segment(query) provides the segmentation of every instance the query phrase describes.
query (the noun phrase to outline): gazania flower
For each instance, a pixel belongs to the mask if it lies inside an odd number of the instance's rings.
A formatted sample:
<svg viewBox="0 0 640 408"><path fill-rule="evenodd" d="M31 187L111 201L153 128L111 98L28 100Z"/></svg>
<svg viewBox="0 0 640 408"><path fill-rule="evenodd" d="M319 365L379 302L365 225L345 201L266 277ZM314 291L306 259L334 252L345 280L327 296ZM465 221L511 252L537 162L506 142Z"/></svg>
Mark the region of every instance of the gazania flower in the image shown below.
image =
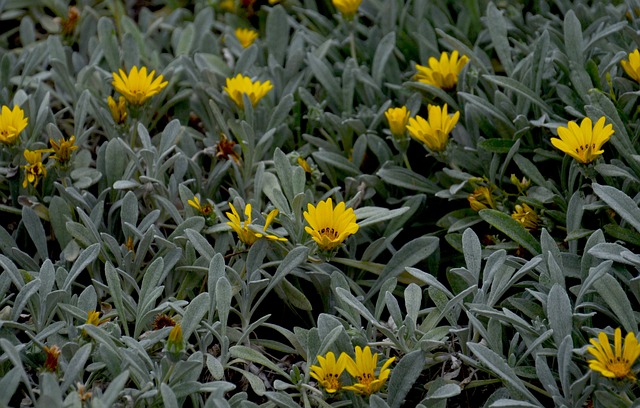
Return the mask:
<svg viewBox="0 0 640 408"><path fill-rule="evenodd" d="M410 113L407 109L405 105L400 108L389 108L385 113L389 126L389 128L393 136L397 138L401 138L405 136L407 124L408 124Z"/></svg>
<svg viewBox="0 0 640 408"><path fill-rule="evenodd" d="M62 165L66 164L70 161L72 152L79 148L75 144L75 136L72 135L68 140L63 138L57 142L50 138L51 149L54 154L50 158L55 160Z"/></svg>
<svg viewBox="0 0 640 408"><path fill-rule="evenodd" d="M551 138L551 142L553 146L568 154L580 163L586 164L591 162L604 152L601 148L610 138L614 132L612 124L605 125L605 118L603 115L592 128L592 120L587 117L583 119L579 127L574 121L568 122L568 127L558 127L557 130L559 138Z"/></svg>
<svg viewBox="0 0 640 408"><path fill-rule="evenodd" d="M350 19L355 15L362 1L363 0L332 0L333 5L336 7L345 18Z"/></svg>
<svg viewBox="0 0 640 408"><path fill-rule="evenodd" d="M227 92L229 96L240 109L244 108L244 104L243 95L246 94L254 107L273 87L270 81L268 80L264 82L256 81L252 81L250 77L238 74L233 78L226 78L226 85L223 89Z"/></svg>
<svg viewBox="0 0 640 408"><path fill-rule="evenodd" d="M307 160L299 156L297 159L298 166L299 164L305 172L306 173L312 173L313 170Z"/></svg>
<svg viewBox="0 0 640 408"><path fill-rule="evenodd" d="M413 118L409 118L409 123L407 129L413 138L425 144L430 151L435 152L441 152L445 150L449 137L449 135L459 120L460 112L450 115L447 113L448 107L446 103L442 108L432 105L428 105L428 119L426 120L420 116Z"/></svg>
<svg viewBox="0 0 640 408"><path fill-rule="evenodd" d="M239 164L240 162L240 156L238 152L233 148L236 146L236 142L227 138L227 136L221 132L220 139L215 147L215 157L222 159L231 159L235 162Z"/></svg>
<svg viewBox="0 0 640 408"><path fill-rule="evenodd" d="M539 225L540 220L538 216L534 210L529 206L525 202L521 205L516 205L515 210L511 215L513 219L514 219L524 226L524 228L530 231L537 230Z"/></svg>
<svg viewBox="0 0 640 408"><path fill-rule="evenodd" d="M316 207L309 203L308 210L304 212L304 218L310 225L305 227L305 231L310 234L312 238L318 245L320 249L328 251L332 250L338 246L349 236L356 233L360 227L356 222L356 217L352 208L347 208L344 202L338 203L334 209L332 199L329 198L324 201L320 201Z"/></svg>
<svg viewBox="0 0 640 408"><path fill-rule="evenodd" d="M483 209L491 208L493 209L495 208L495 204L491 190L487 186L482 186L475 189L472 194L469 194L467 198L470 204L470 207L475 211L479 211Z"/></svg>
<svg viewBox="0 0 640 408"><path fill-rule="evenodd" d="M107 100L110 111L113 119L116 124L120 124L124 123L127 117L127 113L125 99L123 96L120 96L117 103L116 103L115 99L108 95L108 100Z"/></svg>
<svg viewBox="0 0 640 408"><path fill-rule="evenodd" d="M66 36L69 36L73 34L78 23L80 17L80 13L77 7L73 6L69 6L68 11L67 18L61 19L61 33Z"/></svg>
<svg viewBox="0 0 640 408"><path fill-rule="evenodd" d="M188 199L188 204L195 209L204 217L208 217L213 213L213 209L212 205L208 202L203 205L201 203L198 197L194 195L193 199L189 200Z"/></svg>
<svg viewBox="0 0 640 408"><path fill-rule="evenodd" d="M312 365L310 368L310 375L329 393L335 393L341 389L340 375L341 376L346 367L346 362L349 357L344 353L341 354L337 361L333 352L328 352L325 357L318 355L317 359L320 365Z"/></svg>
<svg viewBox="0 0 640 408"><path fill-rule="evenodd" d="M263 233L256 232L249 227L252 221L252 208L251 204L246 204L244 211L245 215L245 221L242 222L238 213L232 203L228 203L232 212L226 214L230 221L226 223L228 225L235 231L241 241L247 245L252 245L258 239L263 237L271 240L284 241L288 239L271 234L266 234L267 229L279 213L277 209L272 210L267 216L263 229Z"/></svg>
<svg viewBox="0 0 640 408"><path fill-rule="evenodd" d="M28 184L33 184L34 187L37 187L39 180L47 174L46 168L42 162L42 150L38 150L32 151L25 149L24 156L29 164L22 166L25 170L25 177L23 183L23 187L26 188Z"/></svg>
<svg viewBox="0 0 640 408"><path fill-rule="evenodd" d="M100 312L94 310L90 310L87 315L88 315L85 324L88 324L98 326L100 322L100 317L99 319Z"/></svg>
<svg viewBox="0 0 640 408"><path fill-rule="evenodd" d="M169 334L167 342L167 350L171 353L177 353L181 352L184 348L184 341L181 326L178 322L178 324L174 325Z"/></svg>
<svg viewBox="0 0 640 408"><path fill-rule="evenodd" d="M160 314L156 316L156 317L153 324L153 330L159 330L165 327L172 327L176 325L176 324L175 320L168 315L166 314Z"/></svg>
<svg viewBox="0 0 640 408"><path fill-rule="evenodd" d="M468 62L468 57L464 55L460 56L457 50L454 50L449 58L448 52L442 52L439 61L434 57L429 58L428 62L429 66L416 65L417 72L414 78L419 82L435 86L444 90L451 90L457 85L459 73Z"/></svg>
<svg viewBox="0 0 640 408"><path fill-rule="evenodd" d="M254 30L246 28L237 28L235 31L235 35L238 40L244 49L246 48L253 44L253 43L258 37L258 33Z"/></svg>
<svg viewBox="0 0 640 408"><path fill-rule="evenodd" d="M46 354L44 366L43 366L45 370L52 372L57 372L58 366L58 361L61 350L56 344L50 347L44 345L43 350Z"/></svg>
<svg viewBox="0 0 640 408"><path fill-rule="evenodd" d="M128 236L126 241L124 245L127 250L135 254L135 249L134 240L132 236Z"/></svg>
<svg viewBox="0 0 640 408"><path fill-rule="evenodd" d="M26 127L29 119L24 117L24 111L17 105L11 110L6 106L2 106L0 116L0 142L8 145L13 144L17 141L19 135Z"/></svg>
<svg viewBox="0 0 640 408"><path fill-rule="evenodd" d="M636 48L633 52L629 53L629 60L623 60L620 62L624 70L630 77L636 81L640 82L640 51Z"/></svg>
<svg viewBox="0 0 640 408"><path fill-rule="evenodd" d="M112 85L131 105L141 105L151 97L159 93L162 89L168 85L167 81L163 81L163 74L155 78L155 69L147 75L147 68L143 66L139 71L138 66L133 66L128 75L120 68L119 73L112 73L113 77Z"/></svg>
<svg viewBox="0 0 640 408"><path fill-rule="evenodd" d="M395 357L388 359L379 370L378 377L375 373L378 358L378 354L372 354L369 346L366 346L363 351L358 345L355 349L356 357L355 362L351 357L347 355L346 368L350 375L354 377L357 381L354 385L342 387L346 390L351 390L360 394L367 395L380 391L388 378L391 370L388 368L395 359Z"/></svg>
<svg viewBox="0 0 640 408"><path fill-rule="evenodd" d="M634 333L630 332L626 335L623 348L621 332L621 328L616 328L614 332L614 347L612 351L608 336L603 332L600 332L597 340L593 338L589 342L593 345L588 347L587 351L595 357L589 364L590 369L596 371L609 378L622 379L628 378L633 381L637 380L631 369L637 359L640 355L640 346Z"/></svg>

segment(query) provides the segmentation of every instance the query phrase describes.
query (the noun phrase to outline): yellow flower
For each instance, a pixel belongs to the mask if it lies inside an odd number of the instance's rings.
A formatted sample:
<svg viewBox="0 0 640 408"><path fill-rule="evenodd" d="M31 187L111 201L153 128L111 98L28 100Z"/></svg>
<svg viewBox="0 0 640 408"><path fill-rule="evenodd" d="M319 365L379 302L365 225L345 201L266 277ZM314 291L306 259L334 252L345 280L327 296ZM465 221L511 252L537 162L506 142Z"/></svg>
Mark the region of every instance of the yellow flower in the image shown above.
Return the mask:
<svg viewBox="0 0 640 408"><path fill-rule="evenodd" d="M25 177L23 182L23 186L25 189L30 182L36 188L41 177L46 177L47 172L46 168L42 162L42 150L38 150L32 151L25 149L24 156L29 164L22 167L25 169Z"/></svg>
<svg viewBox="0 0 640 408"><path fill-rule="evenodd" d="M435 86L444 90L451 90L457 85L458 79L458 75L469 60L467 56L463 55L459 57L458 51L454 50L449 58L448 52L442 52L439 61L434 57L430 57L428 61L429 67L416 65L417 72L414 78L419 82Z"/></svg>
<svg viewBox="0 0 640 408"><path fill-rule="evenodd" d="M71 157L71 153L79 147L75 145L75 136L72 135L67 141L64 137L59 141L57 142L50 138L50 142L54 155L50 156L51 159L55 159L57 161L61 164L65 164L69 162Z"/></svg>
<svg viewBox="0 0 640 408"><path fill-rule="evenodd" d="M637 48L633 52L629 53L629 60L622 60L621 64L624 70L630 77L639 82L640 82L640 52Z"/></svg>
<svg viewBox="0 0 640 408"><path fill-rule="evenodd" d="M56 372L58 368L58 361L61 350L56 344L50 347L44 345L43 350L45 352L46 356L44 365L44 369L51 372Z"/></svg>
<svg viewBox="0 0 640 408"><path fill-rule="evenodd" d="M634 333L630 332L626 335L623 348L622 343L621 328L616 328L614 334L614 349L612 350L608 337L604 332L600 332L597 340L593 338L589 342L593 345L588 347L587 351L596 358L590 361L589 368L600 373L604 376L609 378L622 379L627 378L635 382L635 376L631 369L637 359L640 355L640 346Z"/></svg>
<svg viewBox="0 0 640 408"><path fill-rule="evenodd" d="M534 210L529 206L525 202L521 205L516 205L515 210L511 215L513 219L517 221L523 225L525 229L532 231L533 230L537 230L540 220L538 216Z"/></svg>
<svg viewBox="0 0 640 408"><path fill-rule="evenodd" d="M445 150L449 138L449 134L457 123L461 112L457 112L450 116L447 111L448 107L446 103L442 108L432 105L428 105L428 121L420 116L413 118L409 118L409 123L407 129L413 138L425 144L430 151L434 152L441 152Z"/></svg>
<svg viewBox="0 0 640 408"><path fill-rule="evenodd" d="M340 377L346 367L346 362L349 357L344 353L341 354L337 361L333 352L328 352L325 357L318 355L317 359L320 365L312 365L310 368L310 375L319 382L320 385L329 393L335 393L341 389Z"/></svg>
<svg viewBox="0 0 640 408"><path fill-rule="evenodd" d="M340 11L344 17L349 19L353 17L356 13L362 1L363 0L332 0L333 5Z"/></svg>
<svg viewBox="0 0 640 408"><path fill-rule="evenodd" d="M308 210L303 213L304 217L310 225L305 227L305 231L310 234L312 238L318 245L320 249L329 251L337 247L349 236L356 233L360 227L356 222L356 217L352 208L347 208L344 202L338 203L334 210L332 199L329 198L324 201L320 201L316 207L309 203Z"/></svg>
<svg viewBox="0 0 640 408"><path fill-rule="evenodd" d="M387 360L380 369L377 379L375 373L378 358L378 354L372 354L369 346L366 346L363 351L358 345L355 350L356 356L355 362L351 357L347 355L346 368L350 375L354 377L357 381L354 385L342 387L343 389L353 391L365 395L370 395L380 390L388 378L391 370L387 367L395 360L395 356Z"/></svg>
<svg viewBox="0 0 640 408"><path fill-rule="evenodd" d="M113 79L112 85L130 104L137 105L141 105L149 98L159 93L162 89L168 85L167 81L163 81L163 74L154 79L155 69L147 75L147 68L143 66L139 71L137 66L133 66L128 75L120 68L119 73L112 73Z"/></svg>
<svg viewBox="0 0 640 408"><path fill-rule="evenodd" d="M475 189L472 194L469 194L467 198L470 204L470 207L475 211L479 211L483 209L490 208L495 209L495 203L492 194L491 189L485 186L482 186Z"/></svg>
<svg viewBox="0 0 640 408"><path fill-rule="evenodd" d="M180 323L178 323L172 328L169 334L167 342L167 350L171 353L177 353L181 352L184 348L184 341Z"/></svg>
<svg viewBox="0 0 640 408"><path fill-rule="evenodd" d="M235 4L233 0L221 0L219 4L219 6L223 11L230 12L234 12L235 10Z"/></svg>
<svg viewBox="0 0 640 408"><path fill-rule="evenodd" d="M557 131L559 138L551 138L551 142L553 146L566 153L581 163L586 164L591 162L604 152L601 148L610 138L614 132L612 124L605 125L605 118L603 115L592 128L592 120L587 117L583 119L579 127L574 121L568 122L568 127L558 127Z"/></svg>
<svg viewBox="0 0 640 408"><path fill-rule="evenodd" d="M252 208L251 204L246 204L244 211L245 217L245 221L241 222L239 214L232 203L228 203L232 212L226 214L230 221L226 223L228 225L235 231L241 241L247 245L252 245L258 239L263 237L271 240L284 241L288 239L271 234L265 234L268 228L278 214L278 210L276 209L272 210L267 216L263 230L264 233L255 232L250 226L252 221Z"/></svg>
<svg viewBox="0 0 640 408"><path fill-rule="evenodd" d="M127 112L126 108L125 99L123 96L120 96L118 102L116 103L115 99L108 95L108 105L113 119L116 124L120 124L124 123L127 117Z"/></svg>
<svg viewBox="0 0 640 408"><path fill-rule="evenodd" d="M223 89L227 92L229 96L239 108L244 108L243 94L246 94L254 107L273 87L270 81L268 80L263 83L259 81L252 81L250 77L238 74L233 78L226 78L226 85Z"/></svg>
<svg viewBox="0 0 640 408"><path fill-rule="evenodd" d="M213 209L212 205L208 202L202 206L199 199L197 196L194 196L192 200L188 200L188 204L199 212L202 216L207 217L208 217L213 213Z"/></svg>
<svg viewBox="0 0 640 408"><path fill-rule="evenodd" d="M24 111L17 105L11 110L6 106L2 106L0 117L0 142L6 144L14 144L17 140L19 135L26 127L29 119L24 117Z"/></svg>
<svg viewBox="0 0 640 408"><path fill-rule="evenodd" d="M255 30L244 28L237 28L235 31L235 35L238 40L244 49L253 44L254 41L258 38L258 34Z"/></svg>
<svg viewBox="0 0 640 408"><path fill-rule="evenodd" d="M88 324L98 326L100 321L99 317L100 313L100 312L94 310L90 310L88 313L87 319L85 323L86 324Z"/></svg>
<svg viewBox="0 0 640 408"><path fill-rule="evenodd" d="M399 138L404 137L409 119L410 113L407 109L405 105L400 108L389 108L385 113L389 126L391 132L394 137Z"/></svg>
<svg viewBox="0 0 640 408"><path fill-rule="evenodd" d="M312 173L312 169L307 160L300 156L297 158L297 162L302 168L306 173Z"/></svg>

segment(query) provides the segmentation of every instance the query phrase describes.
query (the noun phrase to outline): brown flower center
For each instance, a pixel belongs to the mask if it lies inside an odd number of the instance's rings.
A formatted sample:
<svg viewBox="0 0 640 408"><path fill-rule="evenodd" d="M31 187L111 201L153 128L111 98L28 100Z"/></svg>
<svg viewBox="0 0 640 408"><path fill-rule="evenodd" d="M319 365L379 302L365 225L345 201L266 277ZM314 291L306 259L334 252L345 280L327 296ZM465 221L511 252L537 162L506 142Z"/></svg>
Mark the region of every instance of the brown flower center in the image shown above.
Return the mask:
<svg viewBox="0 0 640 408"><path fill-rule="evenodd" d="M373 382L375 378L374 377L372 373L362 373L362 375L357 376L358 383L367 386Z"/></svg>
<svg viewBox="0 0 640 408"><path fill-rule="evenodd" d="M607 363L607 368L614 374L616 378L622 378L627 377L630 371L630 365L627 359L621 357L617 357L614 359L610 359L608 365Z"/></svg>
<svg viewBox="0 0 640 408"><path fill-rule="evenodd" d="M328 237L333 240L337 239L339 235L340 235L338 231L331 227L324 227L319 231L321 235L327 236Z"/></svg>

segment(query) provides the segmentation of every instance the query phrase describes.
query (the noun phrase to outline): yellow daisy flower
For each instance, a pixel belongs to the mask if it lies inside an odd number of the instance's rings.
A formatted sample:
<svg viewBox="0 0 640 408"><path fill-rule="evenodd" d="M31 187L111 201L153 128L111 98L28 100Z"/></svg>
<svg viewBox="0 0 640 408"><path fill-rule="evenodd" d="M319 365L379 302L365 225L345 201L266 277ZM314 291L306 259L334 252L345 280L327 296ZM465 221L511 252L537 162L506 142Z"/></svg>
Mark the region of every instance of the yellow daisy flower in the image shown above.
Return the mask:
<svg viewBox="0 0 640 408"><path fill-rule="evenodd" d="M246 28L237 28L235 31L235 35L238 40L244 49L253 44L258 37L258 33L254 30Z"/></svg>
<svg viewBox="0 0 640 408"><path fill-rule="evenodd" d="M8 145L16 142L20 133L25 129L28 123L28 118L24 118L24 111L17 105L11 110L6 106L2 106L0 116L0 142Z"/></svg>
<svg viewBox="0 0 640 408"><path fill-rule="evenodd" d="M147 74L147 68L143 66L140 70L137 66L133 66L128 75L120 68L119 73L112 73L113 79L112 85L131 105L141 105L151 97L159 93L162 89L168 85L167 81L163 81L163 75L159 75L154 80L155 70Z"/></svg>
<svg viewBox="0 0 640 408"><path fill-rule="evenodd" d="M127 117L127 113L125 99L123 96L120 96L118 102L114 101L116 100L109 95L107 100L110 111L113 119L116 124L120 124L124 123Z"/></svg>
<svg viewBox="0 0 640 408"><path fill-rule="evenodd" d="M341 354L337 361L333 352L328 352L325 357L318 355L317 359L320 365L312 365L310 368L310 375L329 393L335 393L341 389L340 377L346 367L346 363L348 355L344 353Z"/></svg>
<svg viewBox="0 0 640 408"><path fill-rule="evenodd" d="M332 0L333 5L336 7L345 18L350 19L355 15L362 1L363 0Z"/></svg>
<svg viewBox="0 0 640 408"><path fill-rule="evenodd" d="M540 219L534 210L529 206L525 202L521 205L516 205L515 210L511 215L513 219L517 221L524 226L524 228L530 231L534 231L537 230L540 222Z"/></svg>
<svg viewBox="0 0 640 408"><path fill-rule="evenodd" d="M629 53L629 60L623 60L620 62L624 70L630 77L639 82L640 82L640 52L637 48L633 52Z"/></svg>
<svg viewBox="0 0 640 408"><path fill-rule="evenodd" d="M55 160L61 164L65 164L70 161L72 152L79 148L75 144L75 137L73 134L68 140L63 137L62 139L57 142L50 138L51 149L55 155L50 156L50 158Z"/></svg>
<svg viewBox="0 0 640 408"><path fill-rule="evenodd" d="M449 137L449 135L459 120L460 112L450 115L447 113L448 107L446 103L442 108L432 105L428 105L428 121L420 116L413 118L409 118L409 123L407 129L413 138L425 144L430 151L435 152L441 152L445 150Z"/></svg>
<svg viewBox="0 0 640 408"><path fill-rule="evenodd" d="M316 207L309 203L308 210L304 212L304 218L310 225L305 227L305 231L311 235L313 240L317 243L320 249L329 251L337 247L349 236L356 233L360 227L356 222L356 217L352 208L347 208L344 202L338 203L334 209L332 199L330 198L324 201L320 201Z"/></svg>
<svg viewBox="0 0 640 408"><path fill-rule="evenodd" d="M640 346L634 333L630 332L626 335L623 348L622 342L621 329L616 327L614 334L614 349L612 350L608 337L604 332L600 332L597 340L593 338L589 340L592 345L586 350L596 358L590 361L589 368L600 373L607 378L623 379L627 378L633 381L637 380L631 369L637 359L640 355Z"/></svg>
<svg viewBox="0 0 640 408"><path fill-rule="evenodd" d="M583 119L579 127L574 121L569 121L567 127L558 126L557 131L559 138L551 138L551 142L553 146L568 154L579 162L585 164L590 163L605 151L600 148L610 139L614 132L612 124L605 125L605 118L603 115L592 128L592 120L587 117Z"/></svg>
<svg viewBox="0 0 640 408"><path fill-rule="evenodd" d="M305 172L306 173L312 173L313 170L307 160L299 156L297 159L298 166L299 164Z"/></svg>
<svg viewBox="0 0 640 408"><path fill-rule="evenodd" d="M41 178L46 177L47 172L46 168L42 162L42 150L38 150L32 151L25 149L24 156L29 164L22 166L25 170L25 177L23 183L23 188L26 188L28 184L33 184L34 187L37 187L38 183Z"/></svg>
<svg viewBox="0 0 640 408"><path fill-rule="evenodd" d="M344 386L343 389L353 391L365 395L370 395L377 392L382 388L389 376L391 371L388 367L395 360L395 356L387 360L380 369L378 376L376 377L375 372L378 358L378 354L372 354L369 346L366 346L363 351L358 345L355 349L356 358L355 362L351 357L347 355L346 368L350 375L354 377L357 381L353 386Z"/></svg>
<svg viewBox="0 0 640 408"><path fill-rule="evenodd" d="M250 227L252 220L252 208L251 204L246 204L244 211L245 217L245 221L241 222L239 214L232 203L228 203L232 212L226 214L230 221L226 223L228 225L235 231L241 241L247 245L252 245L258 239L263 237L272 240L282 241L283 242L288 239L271 234L265 234L268 228L278 214L280 212L276 209L273 210L267 215L263 229L264 233L256 232Z"/></svg>
<svg viewBox="0 0 640 408"><path fill-rule="evenodd" d="M242 109L244 106L243 94L247 94L253 106L255 106L273 87L270 81L268 80L264 82L256 81L252 81L250 77L238 74L233 78L226 78L226 86L222 89L227 92L229 96L238 107Z"/></svg>
<svg viewBox="0 0 640 408"><path fill-rule="evenodd" d="M428 62L429 66L416 65L417 72L414 79L420 82L438 87L444 90L451 90L457 85L458 79L458 75L469 60L467 56L463 55L459 57L458 51L454 50L450 55L446 52L442 52L439 61L434 57L429 58Z"/></svg>
<svg viewBox="0 0 640 408"><path fill-rule="evenodd" d="M397 138L401 138L405 135L408 122L409 121L410 111L407 110L406 106L402 106L401 108L389 108L385 113L389 126L389 128L393 136Z"/></svg>

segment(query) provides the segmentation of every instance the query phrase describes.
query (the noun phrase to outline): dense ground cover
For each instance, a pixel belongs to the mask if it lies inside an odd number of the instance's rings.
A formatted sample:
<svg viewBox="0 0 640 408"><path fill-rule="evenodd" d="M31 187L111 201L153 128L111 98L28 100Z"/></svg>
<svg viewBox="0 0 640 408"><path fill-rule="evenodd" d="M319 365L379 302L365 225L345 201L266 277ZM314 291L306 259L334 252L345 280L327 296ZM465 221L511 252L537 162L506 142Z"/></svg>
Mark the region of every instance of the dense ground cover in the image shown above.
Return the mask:
<svg viewBox="0 0 640 408"><path fill-rule="evenodd" d="M640 288L640 155L638 151L640 73L640 1L326 0L212 0L186 1L0 0L0 267L0 406L131 406L284 407L311 406L436 407L631 406L636 398Z"/></svg>

